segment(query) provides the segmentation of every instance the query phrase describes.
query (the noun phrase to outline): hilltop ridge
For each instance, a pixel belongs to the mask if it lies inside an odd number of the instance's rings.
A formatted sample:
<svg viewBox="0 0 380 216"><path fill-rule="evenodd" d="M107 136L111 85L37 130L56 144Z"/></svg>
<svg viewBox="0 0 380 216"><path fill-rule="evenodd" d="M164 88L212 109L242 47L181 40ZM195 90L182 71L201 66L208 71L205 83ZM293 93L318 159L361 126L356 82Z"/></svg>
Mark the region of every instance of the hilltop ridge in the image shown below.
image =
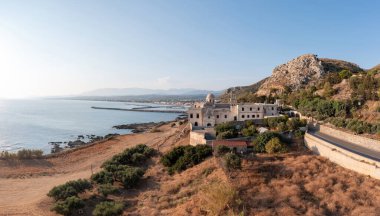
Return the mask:
<svg viewBox="0 0 380 216"><path fill-rule="evenodd" d="M275 67L273 70L272 75L258 82L248 86L233 87L228 89L221 98L226 99L233 89L238 96L247 93L254 93L260 96L265 96L275 92L293 91L298 90L307 86L314 85L328 74L331 73L336 73L342 70L347 70L354 73L366 71L358 65L347 61L327 58L320 58L314 54L306 54L297 57L285 63Z"/></svg>

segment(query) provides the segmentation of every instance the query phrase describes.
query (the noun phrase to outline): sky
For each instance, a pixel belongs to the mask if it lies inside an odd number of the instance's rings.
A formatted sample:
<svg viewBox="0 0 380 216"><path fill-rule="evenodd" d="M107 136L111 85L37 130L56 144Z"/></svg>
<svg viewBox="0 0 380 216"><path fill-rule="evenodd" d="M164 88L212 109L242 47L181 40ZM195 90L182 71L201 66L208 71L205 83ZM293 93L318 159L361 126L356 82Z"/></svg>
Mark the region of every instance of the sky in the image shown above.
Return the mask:
<svg viewBox="0 0 380 216"><path fill-rule="evenodd" d="M36 96L72 95L100 88L124 88L135 87L160 89L179 88L190 88L220 90L230 87L252 84L270 75L274 67L305 53L313 53L321 57L340 59L354 62L365 68L370 68L380 63L380 27L380 1L334 0L303 1L299 0L229 0L115 0L111 1L87 0L0 0L0 98L14 98Z"/></svg>

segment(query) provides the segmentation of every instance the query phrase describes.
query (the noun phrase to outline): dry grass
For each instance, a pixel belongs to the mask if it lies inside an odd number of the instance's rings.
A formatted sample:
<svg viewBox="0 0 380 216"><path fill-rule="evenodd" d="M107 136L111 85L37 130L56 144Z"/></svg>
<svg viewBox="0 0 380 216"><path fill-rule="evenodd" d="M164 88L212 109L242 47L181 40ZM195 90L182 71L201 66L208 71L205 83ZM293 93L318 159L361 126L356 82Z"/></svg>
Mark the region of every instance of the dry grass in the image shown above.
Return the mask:
<svg viewBox="0 0 380 216"><path fill-rule="evenodd" d="M209 215L219 215L222 211L226 209L230 210L231 209L229 205L233 202L236 195L236 190L227 183L225 182L215 181L206 185L202 188L201 193L202 206L205 212Z"/></svg>
<svg viewBox="0 0 380 216"><path fill-rule="evenodd" d="M247 215L379 215L380 209L380 181L361 175L340 167L319 156L311 155L305 153L299 153L285 154L280 157L276 156L260 155L254 159L250 160L245 160L242 171L237 173L231 181L240 192L239 196L244 200L244 210Z"/></svg>

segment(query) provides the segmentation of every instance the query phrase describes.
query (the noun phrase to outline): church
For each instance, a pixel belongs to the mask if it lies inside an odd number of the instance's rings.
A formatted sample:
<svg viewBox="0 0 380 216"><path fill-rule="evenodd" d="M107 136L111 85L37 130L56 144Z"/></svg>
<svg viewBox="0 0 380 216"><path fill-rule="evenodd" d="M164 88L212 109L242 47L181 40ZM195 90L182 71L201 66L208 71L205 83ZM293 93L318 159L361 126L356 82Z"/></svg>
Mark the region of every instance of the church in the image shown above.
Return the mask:
<svg viewBox="0 0 380 216"><path fill-rule="evenodd" d="M259 103L237 103L235 98L231 97L230 103L216 103L214 94L208 94L204 102L196 102L188 111L188 118L190 123L195 127L213 127L218 124L228 122L235 121L239 121L252 120L255 122L261 121L263 119L269 117L275 117L279 115L279 105L277 100L275 104Z"/></svg>

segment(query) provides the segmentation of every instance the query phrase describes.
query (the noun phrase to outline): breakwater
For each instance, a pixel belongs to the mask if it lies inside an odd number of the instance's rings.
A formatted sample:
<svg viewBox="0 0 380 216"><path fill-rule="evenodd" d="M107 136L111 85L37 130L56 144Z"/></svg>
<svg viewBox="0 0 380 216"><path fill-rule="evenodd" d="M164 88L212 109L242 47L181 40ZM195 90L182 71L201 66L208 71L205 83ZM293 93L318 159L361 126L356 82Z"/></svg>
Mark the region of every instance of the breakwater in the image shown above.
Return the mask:
<svg viewBox="0 0 380 216"><path fill-rule="evenodd" d="M91 108L94 109L112 110L121 111L126 111L143 112L148 112L165 113L172 113L185 114L186 112L187 111L177 110L156 110L140 109L131 109L117 108L101 107L92 106Z"/></svg>

